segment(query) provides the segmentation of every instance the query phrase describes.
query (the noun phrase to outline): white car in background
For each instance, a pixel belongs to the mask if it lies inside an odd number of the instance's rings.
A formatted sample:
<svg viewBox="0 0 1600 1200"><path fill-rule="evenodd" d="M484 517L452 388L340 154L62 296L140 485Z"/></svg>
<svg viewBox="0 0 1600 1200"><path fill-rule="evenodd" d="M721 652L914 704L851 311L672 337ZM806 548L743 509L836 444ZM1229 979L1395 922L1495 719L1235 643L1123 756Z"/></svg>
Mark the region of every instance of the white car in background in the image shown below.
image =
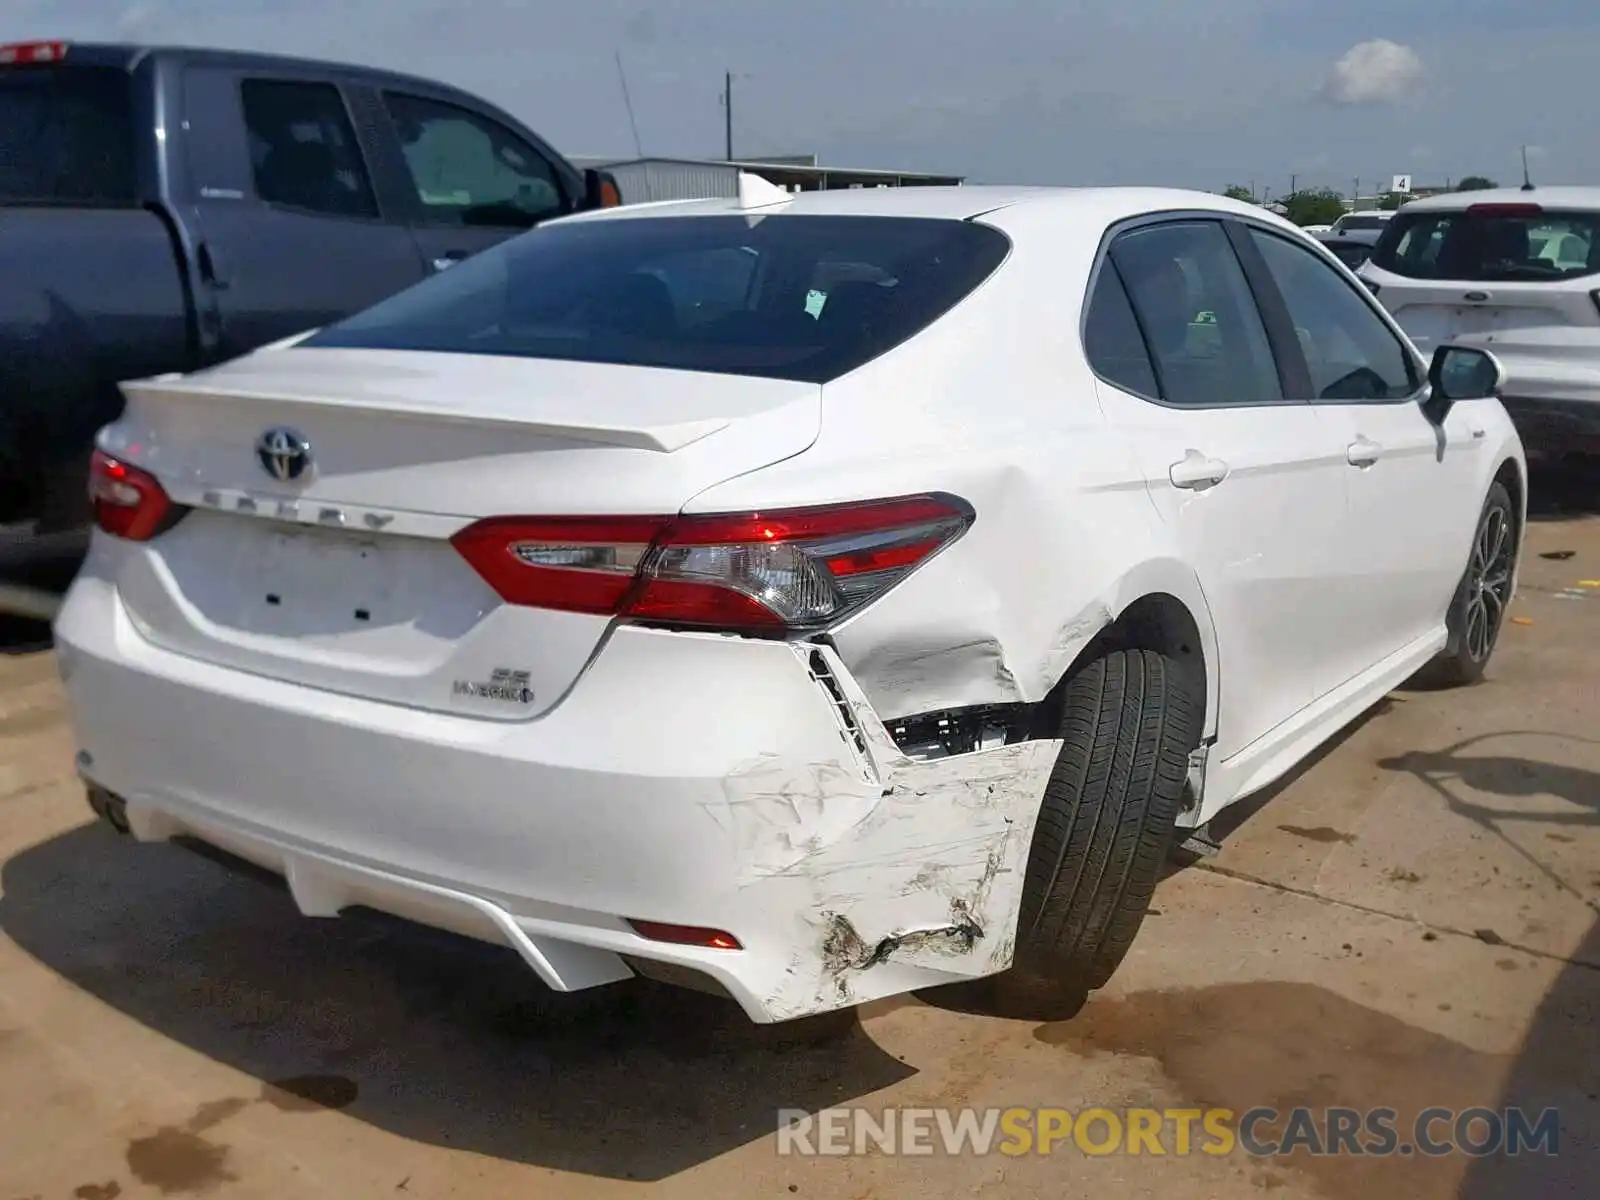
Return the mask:
<svg viewBox="0 0 1600 1200"><path fill-rule="evenodd" d="M1360 273L1420 348L1425 350L1447 341L1493 350L1507 375L1505 403L1532 452L1600 451L1600 188L1507 189L1445 195L1406 204Z"/></svg>
<svg viewBox="0 0 1600 1200"><path fill-rule="evenodd" d="M1498 400L1492 355L1444 349L1430 369L1356 278L1297 229L1253 206L1193 192L960 188L840 191L628 208L552 222L325 330L196 374L126 384L127 412L101 435L92 475L99 530L55 628L90 803L145 841L187 835L279 872L307 916L365 906L512 946L551 988L574 991L643 974L718 987L764 1023L1017 967L1080 989L1104 984L1129 949L1173 840L1277 779L1420 667L1466 682L1483 673L1512 592L1525 508L1523 452Z"/></svg>
<svg viewBox="0 0 1600 1200"><path fill-rule="evenodd" d="M1379 234L1386 228L1395 215L1394 211L1384 210L1366 210L1344 214L1335 221L1331 231L1338 235L1359 234Z"/></svg>

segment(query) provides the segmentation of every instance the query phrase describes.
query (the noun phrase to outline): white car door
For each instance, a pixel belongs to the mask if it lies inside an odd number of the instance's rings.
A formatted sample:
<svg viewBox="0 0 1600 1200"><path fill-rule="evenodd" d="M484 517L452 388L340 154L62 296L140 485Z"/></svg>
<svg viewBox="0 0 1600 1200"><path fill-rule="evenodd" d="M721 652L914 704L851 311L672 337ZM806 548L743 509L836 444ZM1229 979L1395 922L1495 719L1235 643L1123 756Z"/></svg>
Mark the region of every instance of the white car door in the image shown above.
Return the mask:
<svg viewBox="0 0 1600 1200"><path fill-rule="evenodd" d="M1473 494L1483 470L1486 401L1459 404L1437 425L1423 411L1425 369L1384 317L1368 292L1312 249L1285 235L1250 225L1250 240L1289 314L1304 361L1304 375L1297 371L1296 398L1307 398L1328 424L1340 431L1349 515L1332 549L1348 574L1347 601L1332 615L1340 634L1328 660L1324 690L1331 690L1406 647L1442 629L1449 601L1463 572L1482 497Z"/></svg>
<svg viewBox="0 0 1600 1200"><path fill-rule="evenodd" d="M1226 761L1317 699L1317 670L1330 652L1325 640L1341 595L1336 576L1344 568L1326 549L1339 536L1345 508L1342 448L1311 405L1287 401L1269 339L1229 235L1219 220L1166 218L1132 225L1117 233L1096 272L1084 326L1086 353L1098 378L1101 403L1110 423L1125 432L1142 465L1151 497L1170 531L1169 551L1195 569L1210 608L1222 661L1214 665L1220 689L1216 754Z"/></svg>

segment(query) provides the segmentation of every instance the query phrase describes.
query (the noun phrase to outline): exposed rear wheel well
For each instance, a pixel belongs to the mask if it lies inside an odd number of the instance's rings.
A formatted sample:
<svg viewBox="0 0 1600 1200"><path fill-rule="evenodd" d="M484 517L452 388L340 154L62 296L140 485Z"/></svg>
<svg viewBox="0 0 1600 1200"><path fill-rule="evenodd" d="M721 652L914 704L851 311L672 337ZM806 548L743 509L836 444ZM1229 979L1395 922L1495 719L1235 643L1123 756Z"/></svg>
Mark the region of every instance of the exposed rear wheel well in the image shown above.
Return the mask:
<svg viewBox="0 0 1600 1200"><path fill-rule="evenodd" d="M1210 714L1205 711L1207 692L1207 665L1198 624L1187 606L1175 596L1167 593L1152 593L1142 597L1130 605L1083 649L1039 708L1038 718L1041 728L1056 729L1061 716L1061 704L1067 682L1082 665L1110 650L1140 649L1155 652L1173 660L1186 669L1188 686L1200 711L1200 728L1204 728Z"/></svg>

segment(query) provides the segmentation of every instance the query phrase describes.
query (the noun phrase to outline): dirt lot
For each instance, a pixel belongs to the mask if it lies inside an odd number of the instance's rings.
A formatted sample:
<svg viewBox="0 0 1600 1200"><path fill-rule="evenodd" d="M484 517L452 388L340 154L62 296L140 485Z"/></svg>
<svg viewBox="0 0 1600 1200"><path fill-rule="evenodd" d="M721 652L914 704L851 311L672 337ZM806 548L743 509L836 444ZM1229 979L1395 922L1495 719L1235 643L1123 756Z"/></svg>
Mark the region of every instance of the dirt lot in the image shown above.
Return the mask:
<svg viewBox="0 0 1600 1200"><path fill-rule="evenodd" d="M432 1197L783 1196L869 1200L906 1196L1132 1197L1535 1198L1593 1195L1600 1127L1600 586L1600 518L1552 510L1549 495L1531 532L1522 588L1488 683L1462 693L1399 692L1308 767L1231 821L1222 854L1167 878L1133 954L1111 985L1071 1020L1021 1008L1007 1018L967 1012L960 996L933 994L875 1006L819 1036L774 1036L715 999L639 985L567 1005L550 1002L510 956L412 930L298 918L284 893L171 847L138 847L87 821L50 654L15 625L0 670L0 1200L212 1195L222 1197ZM1557 1158L1084 1155L1069 1145L1048 1156L791 1158L775 1154L777 1109L845 1106L1278 1107L1559 1107L1562 1127ZM1593 475L1572 485L1569 504L1597 497Z"/></svg>

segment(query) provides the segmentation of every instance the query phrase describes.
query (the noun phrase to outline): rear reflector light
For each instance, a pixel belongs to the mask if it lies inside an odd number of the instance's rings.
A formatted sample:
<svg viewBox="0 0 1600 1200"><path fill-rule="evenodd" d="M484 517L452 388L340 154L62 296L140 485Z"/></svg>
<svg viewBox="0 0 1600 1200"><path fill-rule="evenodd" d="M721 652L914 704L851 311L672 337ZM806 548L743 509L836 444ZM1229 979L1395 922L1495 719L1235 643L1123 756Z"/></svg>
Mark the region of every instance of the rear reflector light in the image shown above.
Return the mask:
<svg viewBox="0 0 1600 1200"><path fill-rule="evenodd" d="M1483 203L1469 205L1465 210L1467 214L1481 216L1500 216L1513 217L1542 215L1543 209L1539 204L1514 202L1505 203Z"/></svg>
<svg viewBox="0 0 1600 1200"><path fill-rule="evenodd" d="M66 56L67 46L65 42L57 41L19 43L0 45L0 65L20 65L43 64L59 61Z"/></svg>
<svg viewBox="0 0 1600 1200"><path fill-rule="evenodd" d="M628 923L638 935L652 941L727 950L739 950L743 947L732 934L717 929L629 919Z"/></svg>
<svg viewBox="0 0 1600 1200"><path fill-rule="evenodd" d="M451 539L457 550L504 600L513 604L616 616L651 624L772 635L825 628L871 602L964 533L975 517L969 505L948 495L923 495L878 501L764 513L612 518L492 518L467 527Z"/></svg>
<svg viewBox="0 0 1600 1200"><path fill-rule="evenodd" d="M91 458L88 489L96 524L107 533L127 540L146 541L163 531L182 510L175 507L157 479L145 471L95 449Z"/></svg>

